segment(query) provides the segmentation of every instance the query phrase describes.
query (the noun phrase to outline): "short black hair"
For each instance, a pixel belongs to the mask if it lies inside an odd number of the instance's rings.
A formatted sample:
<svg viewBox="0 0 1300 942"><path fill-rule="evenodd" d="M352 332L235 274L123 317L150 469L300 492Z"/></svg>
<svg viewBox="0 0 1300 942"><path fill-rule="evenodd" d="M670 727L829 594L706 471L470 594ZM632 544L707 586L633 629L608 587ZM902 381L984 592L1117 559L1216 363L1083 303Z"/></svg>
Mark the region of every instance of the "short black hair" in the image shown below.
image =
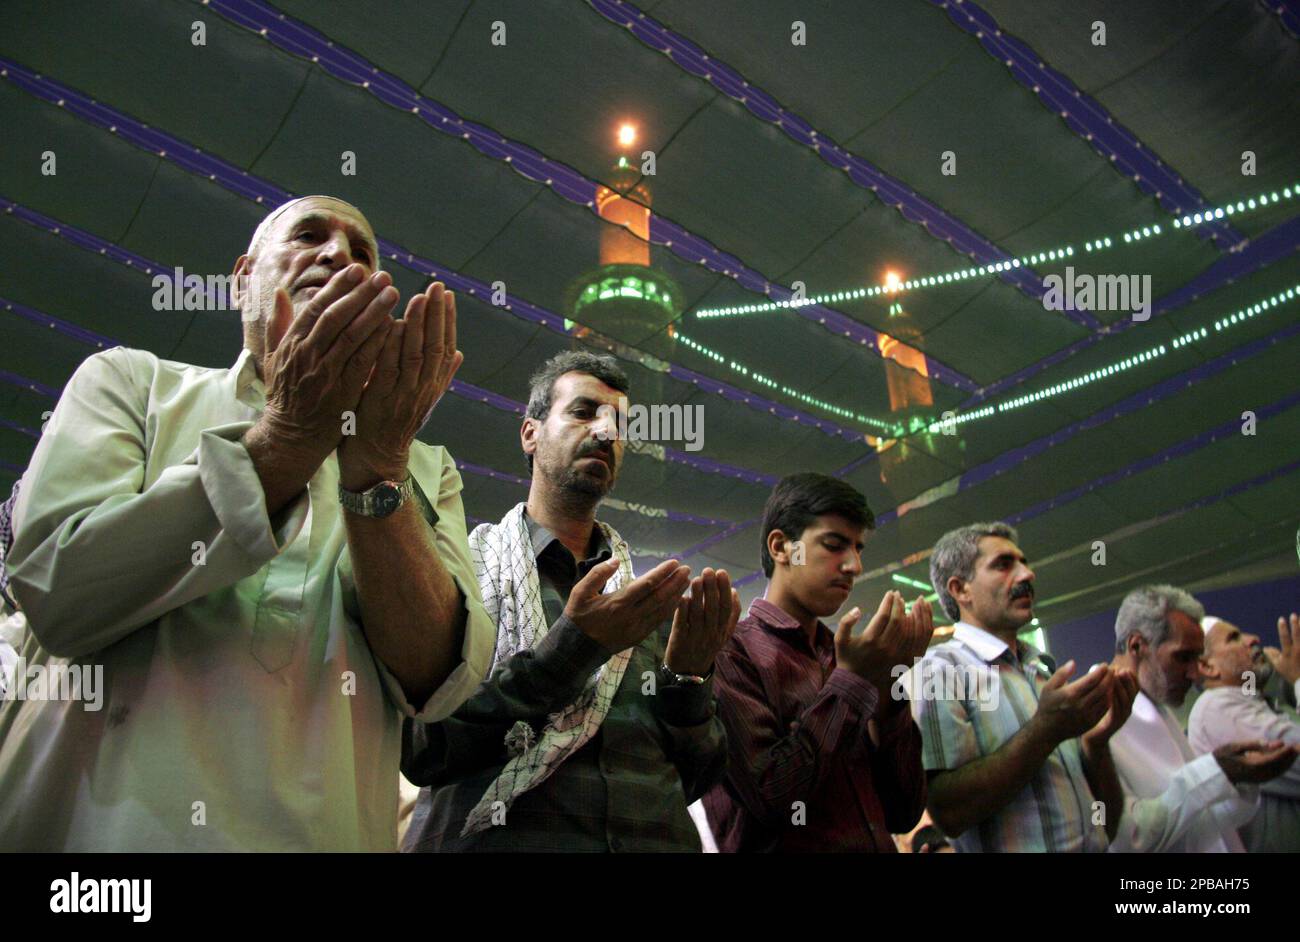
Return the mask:
<svg viewBox="0 0 1300 942"><path fill-rule="evenodd" d="M526 417L544 421L548 416L553 402L554 384L564 374L574 372L590 375L612 388L626 395L630 387L628 377L613 356L595 353L585 350L568 350L551 357L530 377L530 390L526 413ZM533 455L526 455L530 476L533 468Z"/></svg>
<svg viewBox="0 0 1300 942"><path fill-rule="evenodd" d="M773 530L781 530L789 540L798 540L809 525L819 516L830 514L842 516L856 526L874 530L875 520L863 494L846 482L830 476L813 472L805 472L788 475L776 484L765 505L762 527L761 561L765 576L769 578L773 575L775 564L768 550L767 539Z"/></svg>

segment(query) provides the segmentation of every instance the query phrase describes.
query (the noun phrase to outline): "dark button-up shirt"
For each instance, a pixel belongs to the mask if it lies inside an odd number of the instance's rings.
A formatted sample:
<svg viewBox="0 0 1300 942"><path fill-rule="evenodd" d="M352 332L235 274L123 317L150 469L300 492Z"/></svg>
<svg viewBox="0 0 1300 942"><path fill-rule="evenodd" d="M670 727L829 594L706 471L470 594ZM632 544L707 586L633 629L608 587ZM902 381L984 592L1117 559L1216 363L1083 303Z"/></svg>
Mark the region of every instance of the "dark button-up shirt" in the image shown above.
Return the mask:
<svg viewBox="0 0 1300 942"><path fill-rule="evenodd" d="M704 805L720 851L807 851L894 852L892 833L907 833L921 817L927 796L921 760L921 739L906 702L883 701L874 685L848 670L836 667L833 634L819 622L813 642L794 618L762 598L754 602L717 661L715 677L720 710L728 733L729 766L725 781L705 795ZM867 721L875 718L881 745L872 745Z"/></svg>
<svg viewBox="0 0 1300 942"><path fill-rule="evenodd" d="M436 724L406 723L403 738L403 773L422 789L403 848L412 851L699 851L699 834L686 808L722 777L726 760L725 734L715 709L711 686L663 686L658 670L664 655L664 635L657 630L637 646L609 711L596 734L544 781L515 799L501 823L462 839L459 835L467 817L509 759L503 738L517 720L527 720L540 733L549 715L578 698L588 677L613 654L583 633L562 611L573 587L591 568L612 554L598 527L586 559L579 561L543 526L528 520L545 612L551 627L541 641L509 658L450 719Z"/></svg>

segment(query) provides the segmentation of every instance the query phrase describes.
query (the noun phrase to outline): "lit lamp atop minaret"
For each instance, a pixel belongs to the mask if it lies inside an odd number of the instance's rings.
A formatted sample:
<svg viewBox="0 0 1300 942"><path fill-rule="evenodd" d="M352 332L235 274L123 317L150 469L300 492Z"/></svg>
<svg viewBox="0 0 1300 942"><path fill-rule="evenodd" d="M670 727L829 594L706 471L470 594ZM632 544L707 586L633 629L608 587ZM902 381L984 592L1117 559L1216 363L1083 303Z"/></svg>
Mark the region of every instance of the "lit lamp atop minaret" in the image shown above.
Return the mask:
<svg viewBox="0 0 1300 942"><path fill-rule="evenodd" d="M933 394L926 358L920 347L924 336L894 293L889 308L888 332L879 333L878 347L884 363L892 416L907 435L926 436L925 449L920 449L913 438L896 441L881 452L881 479L901 500L915 491L914 482L909 484L907 470L910 458L919 452L951 461L963 447L958 436L930 433L926 430L935 419ZM903 281L898 272L888 271L883 282L889 291L896 292Z"/></svg>
<svg viewBox="0 0 1300 942"><path fill-rule="evenodd" d="M632 123L622 123L616 134L618 156L610 175L611 186L598 187L595 206L602 221L599 248L599 267L575 279L566 290L564 306L572 319L616 339L640 346L650 344L659 356L668 357L674 345L674 323L682 308L682 293L674 281L664 273L651 268L650 245L651 191L634 155L638 129ZM571 328L578 337L588 332L576 324Z"/></svg>

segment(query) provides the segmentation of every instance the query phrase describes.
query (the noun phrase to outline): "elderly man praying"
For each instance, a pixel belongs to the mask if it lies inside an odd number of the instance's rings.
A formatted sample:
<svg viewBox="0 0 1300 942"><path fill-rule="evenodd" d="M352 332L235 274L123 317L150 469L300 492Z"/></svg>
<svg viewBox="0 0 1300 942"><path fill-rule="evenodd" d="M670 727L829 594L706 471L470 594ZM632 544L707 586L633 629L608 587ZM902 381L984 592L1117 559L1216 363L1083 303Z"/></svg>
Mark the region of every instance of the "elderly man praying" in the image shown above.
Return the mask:
<svg viewBox="0 0 1300 942"><path fill-rule="evenodd" d="M203 368L120 347L90 356L71 377L23 477L8 565L12 591L29 622L19 650L29 665L103 667L102 710L74 700L34 699L6 702L0 716L0 846L10 850L110 851L243 850L395 850L401 718L436 721L450 714L478 685L491 659L496 629L483 610L468 553L458 473L446 449L414 440L463 359L456 346L455 299L439 282L410 300L400 321L391 316L399 299L389 274L379 271L375 235L359 209L333 197L311 196L286 203L264 219L236 266L232 299L242 312L245 347L229 369Z"/></svg>

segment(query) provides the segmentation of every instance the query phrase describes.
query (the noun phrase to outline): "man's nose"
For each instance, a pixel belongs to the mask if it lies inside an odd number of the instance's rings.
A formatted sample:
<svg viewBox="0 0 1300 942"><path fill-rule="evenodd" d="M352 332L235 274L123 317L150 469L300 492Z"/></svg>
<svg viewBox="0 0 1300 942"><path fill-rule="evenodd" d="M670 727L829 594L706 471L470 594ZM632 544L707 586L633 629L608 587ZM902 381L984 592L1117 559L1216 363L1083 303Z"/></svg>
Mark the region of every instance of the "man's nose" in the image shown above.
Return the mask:
<svg viewBox="0 0 1300 942"><path fill-rule="evenodd" d="M863 570L860 554L855 550L850 550L845 561L841 567L844 572L855 576L859 575Z"/></svg>
<svg viewBox="0 0 1300 942"><path fill-rule="evenodd" d="M598 411L596 417L593 421L590 428L590 434L593 439L605 442L612 442L618 438L618 428L616 416L612 410L602 410Z"/></svg>
<svg viewBox="0 0 1300 942"><path fill-rule="evenodd" d="M340 269L352 263L352 250L348 236L343 231L336 231L323 241L319 247L317 259L320 264L336 269Z"/></svg>

